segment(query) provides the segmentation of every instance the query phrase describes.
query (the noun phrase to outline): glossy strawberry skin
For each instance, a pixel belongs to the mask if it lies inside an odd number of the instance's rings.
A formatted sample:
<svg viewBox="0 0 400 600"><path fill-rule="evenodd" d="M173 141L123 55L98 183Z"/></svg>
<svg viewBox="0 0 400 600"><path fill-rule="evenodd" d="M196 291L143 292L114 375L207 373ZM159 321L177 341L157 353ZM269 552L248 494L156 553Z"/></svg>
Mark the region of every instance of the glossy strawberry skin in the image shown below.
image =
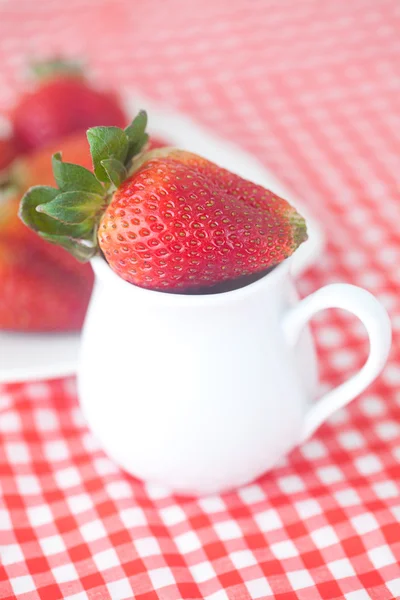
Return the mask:
<svg viewBox="0 0 400 600"><path fill-rule="evenodd" d="M71 331L80 329L83 323L93 284L93 274L90 265L78 263L70 254L60 247L47 243L24 225L18 217L19 202L23 192L29 187L39 184L55 185L51 165L51 154L61 149L66 161L76 162L91 169L91 159L85 134L79 133L71 136L65 140L22 159L13 165L20 189L12 194L0 195L0 329L18 331Z"/></svg>
<svg viewBox="0 0 400 600"><path fill-rule="evenodd" d="M16 146L19 153L28 153L38 148L42 148L53 142L78 131L85 131L90 127L100 124L104 125L125 126L127 119L116 95L95 89L82 77L61 75L42 82L37 89L23 96L13 111L11 118L13 123Z"/></svg>
<svg viewBox="0 0 400 600"><path fill-rule="evenodd" d="M124 279L141 287L169 291L187 291L210 286L269 269L289 256L306 236L304 223L296 212L287 202L261 187L244 180L202 158L186 152L168 150L166 155L152 158L146 162L129 178L118 189L101 219L98 232L99 245L112 269Z"/></svg>

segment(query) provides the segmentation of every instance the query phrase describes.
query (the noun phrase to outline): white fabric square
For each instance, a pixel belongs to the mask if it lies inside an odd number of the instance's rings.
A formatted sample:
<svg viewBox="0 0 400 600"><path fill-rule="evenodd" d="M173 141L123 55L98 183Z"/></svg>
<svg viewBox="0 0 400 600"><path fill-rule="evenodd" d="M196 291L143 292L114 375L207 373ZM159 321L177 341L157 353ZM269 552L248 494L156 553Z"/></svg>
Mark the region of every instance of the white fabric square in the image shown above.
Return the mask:
<svg viewBox="0 0 400 600"><path fill-rule="evenodd" d="M19 416L17 412L12 411L8 411L0 413L0 431L5 433L16 432L21 430L21 421Z"/></svg>
<svg viewBox="0 0 400 600"><path fill-rule="evenodd" d="M84 434L83 434L81 439L84 446L87 451L92 452L96 450L100 449L100 443L96 437L89 431Z"/></svg>
<svg viewBox="0 0 400 600"><path fill-rule="evenodd" d="M320 467L317 471L318 476L324 484L329 485L337 482L343 480L343 474L341 470L336 466L332 465L333 466Z"/></svg>
<svg viewBox="0 0 400 600"><path fill-rule="evenodd" d="M33 475L20 475L15 478L19 492L23 495L32 495L39 494L41 490L39 483L39 481L37 477Z"/></svg>
<svg viewBox="0 0 400 600"><path fill-rule="evenodd" d="M382 545L382 546L372 549L367 552L370 559L375 568L378 569L396 563L396 559L390 549L388 545Z"/></svg>
<svg viewBox="0 0 400 600"><path fill-rule="evenodd" d="M304 490L304 484L302 480L299 476L295 475L291 475L286 477L280 477L278 480L278 484L284 493L289 494L299 492Z"/></svg>
<svg viewBox="0 0 400 600"><path fill-rule="evenodd" d="M105 457L99 457L92 462L94 462L94 466L97 472L101 475L106 475L112 473L114 473L118 471L118 469L114 462L109 459Z"/></svg>
<svg viewBox="0 0 400 600"><path fill-rule="evenodd" d="M13 564L24 561L24 556L19 545L17 544L9 544L5 546L0 546L1 564L5 566L8 565Z"/></svg>
<svg viewBox="0 0 400 600"><path fill-rule="evenodd" d="M290 540L284 541L272 544L270 548L275 557L279 559L284 559L293 557L298 555L299 553L294 543Z"/></svg>
<svg viewBox="0 0 400 600"><path fill-rule="evenodd" d="M336 580L356 575L354 568L348 558L344 558L328 563L327 565L333 576Z"/></svg>
<svg viewBox="0 0 400 600"><path fill-rule="evenodd" d="M37 428L41 431L51 431L57 429L59 425L57 417L55 411L47 409L38 409L34 411L34 415Z"/></svg>
<svg viewBox="0 0 400 600"><path fill-rule="evenodd" d="M59 486L64 489L78 485L81 483L81 480L79 472L76 467L71 467L73 466L57 471L55 475L56 480Z"/></svg>
<svg viewBox="0 0 400 600"><path fill-rule="evenodd" d="M121 565L116 551L112 548L111 548L99 553L98 553L93 556L93 559L99 571L101 571Z"/></svg>
<svg viewBox="0 0 400 600"><path fill-rule="evenodd" d="M75 495L71 496L68 496L66 500L69 506L70 510L73 514L78 514L91 509L93 506L93 502L88 494L83 493Z"/></svg>
<svg viewBox="0 0 400 600"><path fill-rule="evenodd" d="M147 483L146 485L145 483L146 490L149 497L155 500L157 500L168 497L170 495L170 491L165 487L160 485L151 483Z"/></svg>
<svg viewBox="0 0 400 600"><path fill-rule="evenodd" d="M184 554L197 550L201 548L201 543L198 537L194 531L189 531L177 536L174 540L177 546L179 551Z"/></svg>
<svg viewBox="0 0 400 600"><path fill-rule="evenodd" d="M61 552L65 551L66 549L63 539L60 535L54 535L44 538L39 538L39 542L43 552L45 556L49 556Z"/></svg>
<svg viewBox="0 0 400 600"><path fill-rule="evenodd" d="M53 515L50 509L47 505L43 505L39 506L32 507L27 509L28 518L32 526L35 527L49 523L53 521Z"/></svg>
<svg viewBox="0 0 400 600"><path fill-rule="evenodd" d="M193 578L196 583L202 583L209 580L213 579L216 575L211 563L209 562L203 562L189 567L190 572Z"/></svg>
<svg viewBox="0 0 400 600"><path fill-rule="evenodd" d="M321 441L317 440L310 440L301 446L301 451L303 455L306 459L313 460L320 458L325 457L327 453L325 445Z"/></svg>
<svg viewBox="0 0 400 600"><path fill-rule="evenodd" d="M148 574L155 590L160 589L169 585L172 585L176 582L171 571L168 567L165 567L149 571Z"/></svg>
<svg viewBox="0 0 400 600"><path fill-rule="evenodd" d="M294 590L297 590L316 585L308 571L303 569L304 570L300 570L292 572L287 572L287 576Z"/></svg>
<svg viewBox="0 0 400 600"><path fill-rule="evenodd" d="M9 442L4 444L5 450L9 461L13 464L25 464L30 462L30 457L29 450L27 444L18 442Z"/></svg>
<svg viewBox="0 0 400 600"><path fill-rule="evenodd" d="M399 598L400 596L400 578L398 578L393 580L386 582L386 585L394 598Z"/></svg>
<svg viewBox="0 0 400 600"><path fill-rule="evenodd" d="M216 496L208 496L210 497L200 498L198 502L203 511L207 513L214 513L224 511L226 508L226 506L222 499Z"/></svg>
<svg viewBox="0 0 400 600"><path fill-rule="evenodd" d="M342 344L344 339L343 333L335 327L328 326L320 327L318 338L321 344L326 347L334 347Z"/></svg>
<svg viewBox="0 0 400 600"><path fill-rule="evenodd" d="M25 392L29 395L31 399L40 400L44 399L49 398L51 391L50 386L45 383L33 382L25 385Z"/></svg>
<svg viewBox="0 0 400 600"><path fill-rule="evenodd" d="M128 579L125 578L120 580L112 582L106 584L111 598L112 600L116 599L121 600L130 600L135 597L131 586Z"/></svg>
<svg viewBox="0 0 400 600"><path fill-rule="evenodd" d="M398 486L392 481L385 481L374 484L372 486L377 496L382 499L398 497L400 492Z"/></svg>
<svg viewBox="0 0 400 600"><path fill-rule="evenodd" d="M239 569L255 565L257 564L254 554L249 550L243 550L235 552L230 554L230 558L235 567Z"/></svg>
<svg viewBox="0 0 400 600"><path fill-rule="evenodd" d="M311 532L311 536L317 548L321 549L337 543L339 541L336 534L334 530L331 526L326 526Z"/></svg>
<svg viewBox="0 0 400 600"><path fill-rule="evenodd" d="M219 536L221 540L229 540L242 537L242 532L238 524L234 521L225 521L214 524L214 528L218 536Z"/></svg>
<svg viewBox="0 0 400 600"><path fill-rule="evenodd" d="M48 442L44 444L44 452L48 460L53 461L64 460L69 458L68 448L65 442L61 440L56 440L54 441Z"/></svg>
<svg viewBox="0 0 400 600"><path fill-rule="evenodd" d="M386 409L385 405L379 397L374 395L370 395L366 397L361 401L361 407L363 412L369 416L373 417L381 415L385 413Z"/></svg>
<svg viewBox="0 0 400 600"><path fill-rule="evenodd" d="M29 592L34 591L36 588L33 578L29 575L25 575L19 577L11 578L10 581L13 591L15 595L23 594Z"/></svg>
<svg viewBox="0 0 400 600"><path fill-rule="evenodd" d="M338 410L330 415L329 420L330 423L335 426L341 425L347 423L349 420L349 416L347 410L344 408ZM325 393L327 390L326 388Z"/></svg>
<svg viewBox="0 0 400 600"><path fill-rule="evenodd" d="M398 365L394 363L389 363L383 372L382 376L387 384L393 386L397 388L400 383L400 369Z"/></svg>
<svg viewBox="0 0 400 600"><path fill-rule="evenodd" d="M8 411L13 403L13 396L10 394L6 393L0 389L0 425L1 425L1 416L6 414L6 411ZM1 426L0 426L0 430L1 430Z"/></svg>
<svg viewBox="0 0 400 600"><path fill-rule="evenodd" d="M397 521L400 522L400 506L393 506L395 507L391 507L390 510L394 516Z"/></svg>
<svg viewBox="0 0 400 600"><path fill-rule="evenodd" d="M331 360L336 368L341 369L347 369L351 368L354 364L356 359L356 354L354 351L347 349L337 349L336 352L331 355Z"/></svg>
<svg viewBox="0 0 400 600"><path fill-rule="evenodd" d="M277 511L274 509L269 509L265 511L260 513L259 513L254 516L256 522L261 531L266 532L281 528L282 526L282 522Z"/></svg>
<svg viewBox="0 0 400 600"><path fill-rule="evenodd" d="M390 440L395 438L400 435L400 427L396 422L392 421L387 421L376 424L376 430L378 434L381 439L386 440Z"/></svg>
<svg viewBox="0 0 400 600"><path fill-rule="evenodd" d="M146 516L143 511L140 507L134 507L130 508L124 509L120 512L120 517L122 521L127 528L134 527L142 526L147 524Z"/></svg>
<svg viewBox="0 0 400 600"><path fill-rule="evenodd" d="M269 596L273 596L272 590L266 578L260 578L245 583L247 589L252 600L256 600L264 598Z"/></svg>
<svg viewBox="0 0 400 600"><path fill-rule="evenodd" d="M321 507L318 502L314 499L308 499L303 501L297 502L295 504L296 509L302 519L305 519L310 517L321 513L322 511Z"/></svg>
<svg viewBox="0 0 400 600"><path fill-rule="evenodd" d="M357 492L353 489L349 488L349 489L342 490L334 493L334 496L338 503L343 507L351 506L355 505L360 504L361 500Z"/></svg>
<svg viewBox="0 0 400 600"><path fill-rule="evenodd" d="M106 537L107 533L102 522L98 519L85 524L80 527L80 531L82 536L86 542L90 542L101 538Z"/></svg>
<svg viewBox="0 0 400 600"><path fill-rule="evenodd" d="M259 485L252 485L239 489L238 493L243 502L247 504L253 504L259 502L263 502L265 499L265 494L262 489Z"/></svg>
<svg viewBox="0 0 400 600"><path fill-rule="evenodd" d="M86 425L86 421L81 410L77 407L71 411L71 415L74 425L80 428L85 426Z"/></svg>
<svg viewBox="0 0 400 600"><path fill-rule="evenodd" d="M364 456L360 457L355 460L355 465L359 472L366 475L382 471L382 466L381 462L378 457L373 454L369 454Z"/></svg>
<svg viewBox="0 0 400 600"><path fill-rule="evenodd" d="M181 507L177 505L173 505L160 510L160 514L163 521L167 526L171 526L186 520L186 515Z"/></svg>
<svg viewBox="0 0 400 600"><path fill-rule="evenodd" d="M9 512L5 509L0 509L0 531L8 531L12 529L12 524Z"/></svg>
<svg viewBox="0 0 400 600"><path fill-rule="evenodd" d="M136 539L134 542L137 551L140 557L144 558L150 556L158 555L162 553L159 545L156 539L152 537L145 537L147 538Z"/></svg>
<svg viewBox="0 0 400 600"><path fill-rule="evenodd" d="M74 581L79 578L78 574L73 564L69 563L58 567L55 567L51 569L53 575L57 583L64 583Z"/></svg>
<svg viewBox="0 0 400 600"><path fill-rule="evenodd" d="M338 439L341 446L347 450L352 450L360 448L365 445L365 441L362 435L357 431L353 430L343 432L338 435Z"/></svg>
<svg viewBox="0 0 400 600"><path fill-rule="evenodd" d="M127 498L132 496L132 490L130 485L126 481L117 481L110 483L106 486L106 489L111 498L118 500L118 499Z"/></svg>
<svg viewBox="0 0 400 600"><path fill-rule="evenodd" d="M371 513L366 513L364 514L358 515L355 517L351 518L351 522L354 528L360 536L369 532L379 528L379 524L375 518Z"/></svg>

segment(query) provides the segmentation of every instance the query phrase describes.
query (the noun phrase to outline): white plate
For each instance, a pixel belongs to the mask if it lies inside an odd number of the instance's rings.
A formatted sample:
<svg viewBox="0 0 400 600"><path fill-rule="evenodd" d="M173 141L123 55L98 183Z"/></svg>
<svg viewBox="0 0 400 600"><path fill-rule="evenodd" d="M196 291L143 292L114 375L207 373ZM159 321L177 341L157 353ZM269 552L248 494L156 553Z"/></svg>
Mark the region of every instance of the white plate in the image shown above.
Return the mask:
<svg viewBox="0 0 400 600"><path fill-rule="evenodd" d="M80 336L76 333L66 334L33 334L0 332L0 383L11 383L70 375L76 372Z"/></svg>
<svg viewBox="0 0 400 600"><path fill-rule="evenodd" d="M126 96L128 99L126 103L130 114L134 115L139 108L145 107L148 112L151 131L154 135L166 140L172 145L196 152L254 182L258 183L288 199L305 217L308 223L309 239L297 251L292 263L293 274L297 276L303 271L318 257L323 245L323 238L320 228L298 200L270 173L252 156L230 143L217 137L197 124L187 117L156 106L129 90ZM42 334L38 335L5 333L0 332L0 383L7 383L47 378L54 378L74 374L77 368L79 352L80 334Z"/></svg>

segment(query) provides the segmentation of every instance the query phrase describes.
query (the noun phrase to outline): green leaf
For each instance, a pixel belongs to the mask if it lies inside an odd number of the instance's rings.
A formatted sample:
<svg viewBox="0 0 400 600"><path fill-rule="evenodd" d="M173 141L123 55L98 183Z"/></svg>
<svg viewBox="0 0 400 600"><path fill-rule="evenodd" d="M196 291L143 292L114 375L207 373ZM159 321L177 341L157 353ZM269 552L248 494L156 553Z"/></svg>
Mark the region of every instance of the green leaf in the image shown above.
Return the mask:
<svg viewBox="0 0 400 600"><path fill-rule="evenodd" d="M125 128L125 132L127 136L130 143L132 142L136 143L137 140L142 137L145 132L147 125L148 119L147 114L144 110L140 110L137 115L129 126Z"/></svg>
<svg viewBox="0 0 400 600"><path fill-rule="evenodd" d="M104 195L104 188L92 172L82 166L70 163L63 163L61 153L55 153L52 158L53 174L59 188L62 192L73 191L83 191L101 195Z"/></svg>
<svg viewBox="0 0 400 600"><path fill-rule="evenodd" d="M131 143L129 147L127 158L127 161L129 161L134 157L139 154L147 143L149 139L149 138L148 134L144 133L142 137L138 139L136 143Z"/></svg>
<svg viewBox="0 0 400 600"><path fill-rule="evenodd" d="M97 248L85 244L77 240L75 240L67 236L57 235L51 235L43 233L39 233L40 237L45 240L49 242L60 246L72 254L75 258L81 262L86 262L90 260L97 252Z"/></svg>
<svg viewBox="0 0 400 600"><path fill-rule="evenodd" d="M106 159L114 159L124 163L127 156L129 145L128 138L125 132L121 129L117 127L95 127L87 130L87 136L89 141L95 174L99 181L107 183L110 181L106 171L100 162Z"/></svg>
<svg viewBox="0 0 400 600"><path fill-rule="evenodd" d="M54 219L47 215L42 211L38 212L37 207L46 205L55 199L59 194L59 190L45 186L36 186L29 189L23 197L20 203L19 216L26 226L39 234L60 235L66 235L79 238L90 238L92 234L94 225L92 221L85 221L77 225L72 226Z"/></svg>
<svg viewBox="0 0 400 600"><path fill-rule="evenodd" d="M62 222L70 224L77 224L81 223L87 219L94 221L96 214L101 207L104 201L103 197L96 194L92 194L87 192L71 191L59 194L49 202L37 206L37 211Z"/></svg>
<svg viewBox="0 0 400 600"><path fill-rule="evenodd" d="M110 181L118 188L121 184L127 177L127 171L123 163L115 159L105 159L101 161L101 164L104 168L107 174Z"/></svg>
<svg viewBox="0 0 400 600"><path fill-rule="evenodd" d="M127 157L127 161L131 160L133 157L139 153L148 141L149 137L145 132L148 120L146 111L141 110L129 126L124 130L129 140L129 147Z"/></svg>

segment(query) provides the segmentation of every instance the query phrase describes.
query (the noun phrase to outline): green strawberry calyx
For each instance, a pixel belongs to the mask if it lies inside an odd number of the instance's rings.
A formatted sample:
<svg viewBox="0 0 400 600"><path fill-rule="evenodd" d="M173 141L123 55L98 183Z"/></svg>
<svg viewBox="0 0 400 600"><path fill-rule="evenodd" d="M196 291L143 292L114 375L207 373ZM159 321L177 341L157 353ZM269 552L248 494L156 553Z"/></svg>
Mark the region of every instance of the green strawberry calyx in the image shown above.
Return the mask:
<svg viewBox="0 0 400 600"><path fill-rule="evenodd" d="M88 130L87 134L93 165L93 172L79 165L63 162L61 153L54 154L52 160L53 174L58 187L42 186L34 186L27 191L21 200L19 214L22 221L44 239L52 243L62 246L82 262L86 262L98 253L97 232L99 222L115 191L132 171L132 163L139 164L148 142L147 125L147 113L141 110L130 125L123 130L117 127L95 127Z"/></svg>
<svg viewBox="0 0 400 600"><path fill-rule="evenodd" d="M82 64L77 61L69 60L64 58L54 57L55 58L32 62L29 68L32 75L35 79L40 81L57 77L65 77L84 78L84 70Z"/></svg>

